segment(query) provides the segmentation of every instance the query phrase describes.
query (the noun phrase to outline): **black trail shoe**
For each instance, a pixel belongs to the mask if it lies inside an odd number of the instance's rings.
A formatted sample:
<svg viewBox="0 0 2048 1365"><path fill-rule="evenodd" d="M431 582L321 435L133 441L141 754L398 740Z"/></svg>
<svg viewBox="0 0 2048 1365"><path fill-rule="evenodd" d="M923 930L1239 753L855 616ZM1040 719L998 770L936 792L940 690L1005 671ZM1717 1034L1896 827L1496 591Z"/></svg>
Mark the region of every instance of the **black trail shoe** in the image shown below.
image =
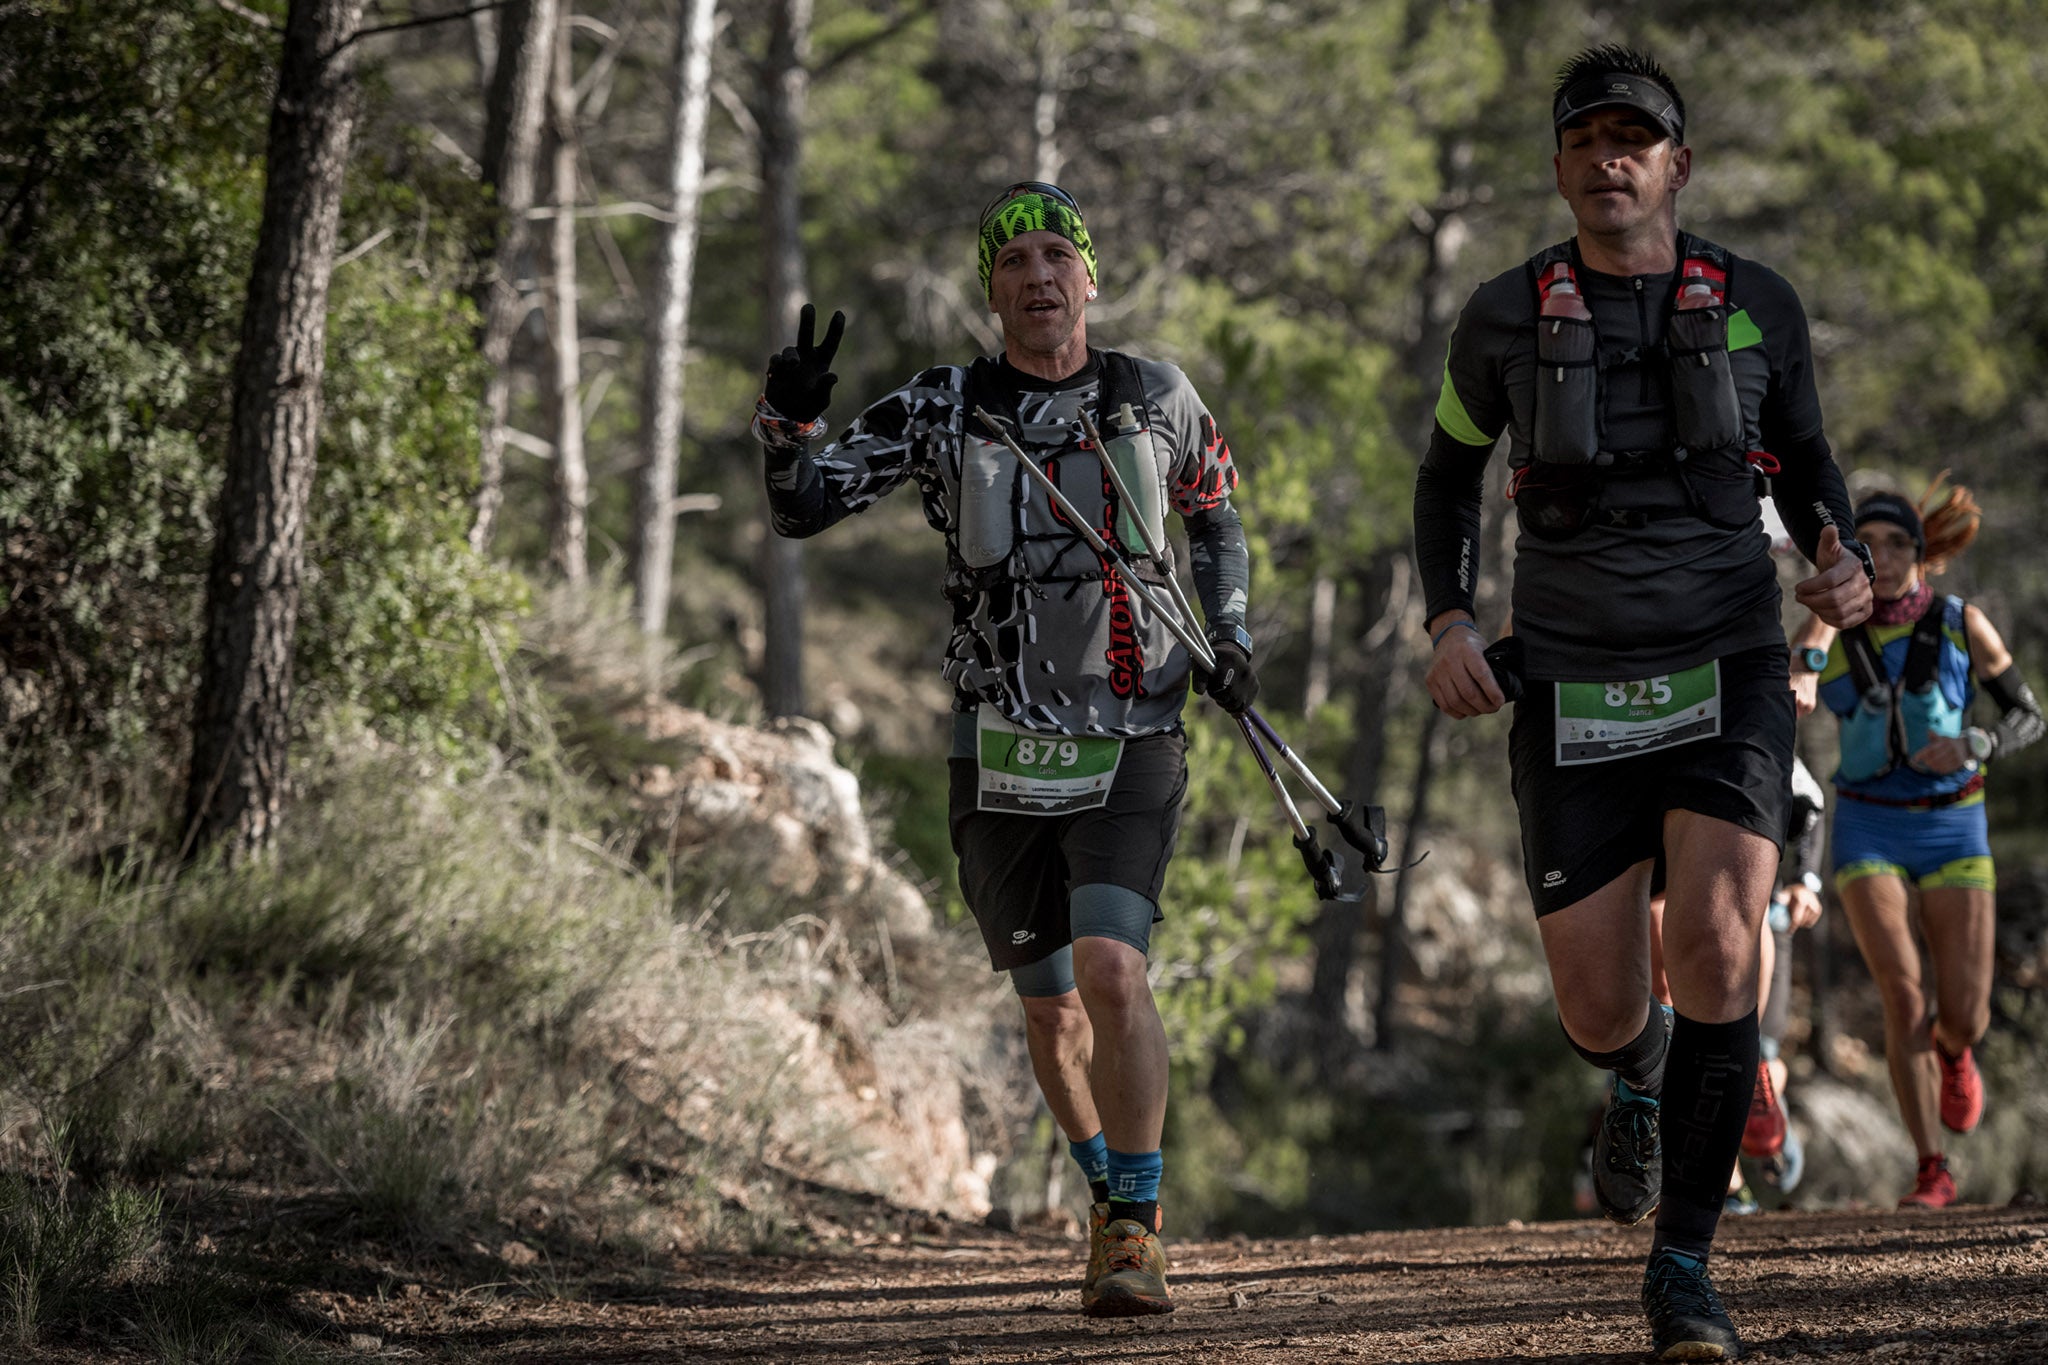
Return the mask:
<svg viewBox="0 0 2048 1365"><path fill-rule="evenodd" d="M1668 1248L1652 1257L1646 1270L1641 1300L1652 1331L1652 1351L1659 1361L1733 1361L1743 1355L1740 1339L1707 1275L1704 1262Z"/></svg>
<svg viewBox="0 0 2048 1365"><path fill-rule="evenodd" d="M1662 1168L1659 1129L1660 1106L1657 1100L1633 1093L1617 1076L1596 1138L1593 1156L1593 1185L1599 1204L1606 1216L1623 1225L1637 1225L1657 1209L1661 1198Z"/></svg>

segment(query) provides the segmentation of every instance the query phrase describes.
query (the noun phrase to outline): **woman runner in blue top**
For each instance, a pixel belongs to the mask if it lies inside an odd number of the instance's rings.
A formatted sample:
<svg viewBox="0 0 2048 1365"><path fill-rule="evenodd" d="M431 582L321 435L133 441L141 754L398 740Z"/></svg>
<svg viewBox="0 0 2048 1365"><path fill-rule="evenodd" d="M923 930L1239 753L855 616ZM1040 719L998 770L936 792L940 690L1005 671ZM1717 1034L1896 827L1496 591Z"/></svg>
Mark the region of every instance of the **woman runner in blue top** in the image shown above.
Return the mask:
<svg viewBox="0 0 2048 1365"><path fill-rule="evenodd" d="M1876 606L1867 624L1834 639L1818 675L1819 701L1841 719L1841 753L1832 841L1835 882L1863 956L1880 988L1890 1078L1919 1157L1916 1184L1900 1206L1941 1208L1957 1198L1939 1128L1965 1134L1978 1124L1985 1100L1972 1048L1988 1027L1994 944L1994 867L1988 843L1983 791L1986 764L2029 744L2043 733L2042 713L1998 632L1978 607L1934 592L1928 581L1974 540L1981 513L1968 491L1937 479L1918 507L1894 492L1869 495L1856 508L1856 535L1874 554ZM1918 887L1932 981L1925 981L1908 911L1908 882ZM1965 723L1979 684L2001 709L2001 720L1990 732ZM1815 620L1795 640L1794 659L1827 645L1835 632Z"/></svg>

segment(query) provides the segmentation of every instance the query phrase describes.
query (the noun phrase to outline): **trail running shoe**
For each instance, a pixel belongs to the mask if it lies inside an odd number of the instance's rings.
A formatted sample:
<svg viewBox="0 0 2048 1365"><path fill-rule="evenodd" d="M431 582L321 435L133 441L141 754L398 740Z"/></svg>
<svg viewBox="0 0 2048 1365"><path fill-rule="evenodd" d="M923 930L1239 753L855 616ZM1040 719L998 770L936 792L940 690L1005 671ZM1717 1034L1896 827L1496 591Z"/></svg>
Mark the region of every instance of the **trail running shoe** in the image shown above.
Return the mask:
<svg viewBox="0 0 2048 1365"><path fill-rule="evenodd" d="M1918 1164L1915 1190L1899 1200L1899 1208L1920 1208L1935 1209L1944 1208L1954 1203L1957 1197L1956 1186L1944 1155L1922 1157Z"/></svg>
<svg viewBox="0 0 2048 1365"><path fill-rule="evenodd" d="M1727 1193L1724 1199L1724 1214L1741 1216L1755 1214L1760 1211L1761 1206L1748 1182L1744 1181L1741 1185Z"/></svg>
<svg viewBox="0 0 2048 1365"><path fill-rule="evenodd" d="M1662 1166L1659 1136L1659 1101L1635 1093L1616 1077L1595 1143L1593 1177L1596 1198L1607 1217L1623 1225L1637 1225L1655 1211L1661 1199Z"/></svg>
<svg viewBox="0 0 2048 1365"><path fill-rule="evenodd" d="M1778 1101L1767 1064L1760 1061L1740 1149L1744 1156L1760 1159L1774 1155L1784 1146L1786 1131L1786 1114Z"/></svg>
<svg viewBox="0 0 2048 1365"><path fill-rule="evenodd" d="M1739 1359L1742 1353L1741 1342L1707 1275L1703 1261L1668 1248L1654 1255L1646 1269L1641 1300L1652 1331L1654 1358L1663 1361L1718 1361Z"/></svg>
<svg viewBox="0 0 2048 1365"><path fill-rule="evenodd" d="M1761 1161L1758 1168L1760 1178L1767 1184L1787 1194L1795 1188L1803 1176L1803 1146L1796 1129L1788 1124L1783 1145L1779 1152Z"/></svg>
<svg viewBox="0 0 2048 1365"><path fill-rule="evenodd" d="M1083 1290L1083 1314L1092 1317L1125 1317L1167 1313L1175 1309L1164 1278L1165 1258L1156 1230L1149 1231L1133 1220L1107 1220L1107 1205L1096 1205L1091 1212L1091 1256Z"/></svg>
<svg viewBox="0 0 2048 1365"><path fill-rule="evenodd" d="M1941 1068L1940 1116L1944 1126L1959 1134L1972 1131L1981 1119L1984 1103L1982 1078L1971 1048L1965 1047L1959 1056L1952 1058L1934 1039L1933 1048Z"/></svg>

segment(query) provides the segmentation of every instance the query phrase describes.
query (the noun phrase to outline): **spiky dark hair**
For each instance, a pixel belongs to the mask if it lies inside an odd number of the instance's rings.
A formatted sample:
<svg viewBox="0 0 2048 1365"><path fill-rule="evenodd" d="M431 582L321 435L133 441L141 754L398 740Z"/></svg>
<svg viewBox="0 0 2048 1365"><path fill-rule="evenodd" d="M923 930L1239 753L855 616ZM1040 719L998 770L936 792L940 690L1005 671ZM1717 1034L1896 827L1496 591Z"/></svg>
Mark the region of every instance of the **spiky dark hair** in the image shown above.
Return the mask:
<svg viewBox="0 0 2048 1365"><path fill-rule="evenodd" d="M1608 43L1585 49L1568 60L1558 72L1553 90L1553 98L1561 97L1567 89L1586 76L1599 74L1616 73L1638 76L1655 82L1668 92L1677 111L1681 125L1685 122L1685 102L1673 79L1654 59L1624 44Z"/></svg>

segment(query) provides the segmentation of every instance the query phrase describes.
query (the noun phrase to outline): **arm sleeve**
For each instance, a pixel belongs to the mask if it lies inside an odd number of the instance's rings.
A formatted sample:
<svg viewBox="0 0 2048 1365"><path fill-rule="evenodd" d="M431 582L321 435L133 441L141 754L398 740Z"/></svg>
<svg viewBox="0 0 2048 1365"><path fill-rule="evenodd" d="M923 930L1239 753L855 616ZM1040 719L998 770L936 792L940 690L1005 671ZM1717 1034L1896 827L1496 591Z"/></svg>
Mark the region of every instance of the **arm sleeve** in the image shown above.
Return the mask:
<svg viewBox="0 0 2048 1365"><path fill-rule="evenodd" d="M795 538L813 536L853 513L864 511L911 477L921 459L929 457L931 436L940 431L957 432L960 418L960 370L943 368L929 371L868 407L838 438L813 458L788 423L769 410L758 409L753 431L764 444L767 490L772 522L779 535Z"/></svg>
<svg viewBox="0 0 2048 1365"><path fill-rule="evenodd" d="M1177 439L1176 459L1167 485L1171 506L1185 519L1226 504L1238 481L1238 472L1229 448L1212 417L1189 382L1175 370L1177 381L1161 399L1161 408Z"/></svg>
<svg viewBox="0 0 2048 1365"><path fill-rule="evenodd" d="M1413 513L1417 568L1425 590L1425 622L1448 610L1461 609L1470 614L1474 608L1474 592L1480 565L1481 514L1484 488L1484 471L1493 447L1467 445L1454 438L1438 423L1416 477Z"/></svg>
<svg viewBox="0 0 2048 1365"><path fill-rule="evenodd" d="M1227 500L1183 518L1189 539L1191 568L1208 630L1245 626L1249 577L1249 558L1240 517Z"/></svg>
<svg viewBox="0 0 2048 1365"><path fill-rule="evenodd" d="M1416 563L1425 592L1425 623L1454 608L1472 614L1479 570L1484 471L1498 438L1509 421L1509 406L1501 377L1500 354L1525 319L1513 311L1514 300L1527 296L1526 282L1517 271L1483 285L1462 312L1448 348L1429 445L1417 473L1413 503Z"/></svg>
<svg viewBox="0 0 2048 1365"><path fill-rule="evenodd" d="M1796 293L1785 280L1761 266L1748 266L1760 278L1757 297L1746 306L1762 333L1771 361L1771 381L1759 413L1762 447L1779 461L1780 472L1773 477L1773 499L1792 539L1809 561L1815 561L1822 528L1833 523L1845 539L1853 536L1853 512L1844 480L1825 436L1814 377L1809 325Z"/></svg>
<svg viewBox="0 0 2048 1365"><path fill-rule="evenodd" d="M2039 740L2048 730L2038 700L2014 664L1993 679L1985 680L1985 692L2001 709L2001 717L1992 733L1992 758L2003 758Z"/></svg>

